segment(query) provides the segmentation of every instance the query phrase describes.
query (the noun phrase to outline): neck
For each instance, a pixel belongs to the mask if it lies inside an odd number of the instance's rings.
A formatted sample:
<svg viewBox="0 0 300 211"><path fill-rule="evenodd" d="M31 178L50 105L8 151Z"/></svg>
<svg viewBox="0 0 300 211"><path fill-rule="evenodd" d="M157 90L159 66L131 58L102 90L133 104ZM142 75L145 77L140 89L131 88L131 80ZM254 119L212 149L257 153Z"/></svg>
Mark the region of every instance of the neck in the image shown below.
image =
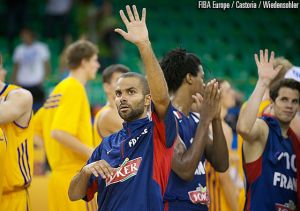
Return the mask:
<svg viewBox="0 0 300 211"><path fill-rule="evenodd" d="M69 76L74 78L78 80L82 85L85 85L86 84L88 80L85 73L83 69L79 68L77 69L75 69L70 72Z"/></svg>
<svg viewBox="0 0 300 211"><path fill-rule="evenodd" d="M222 107L221 110L221 119L224 120L228 112L228 110L226 108Z"/></svg>
<svg viewBox="0 0 300 211"><path fill-rule="evenodd" d="M287 132L289 128L289 124L285 123L283 123L279 121L280 126L282 135L284 137L288 137Z"/></svg>
<svg viewBox="0 0 300 211"><path fill-rule="evenodd" d="M193 100L190 93L188 89L184 90L185 89L184 87L180 87L172 96L172 103L174 107L183 113L187 116L189 113L190 112L193 101Z"/></svg>

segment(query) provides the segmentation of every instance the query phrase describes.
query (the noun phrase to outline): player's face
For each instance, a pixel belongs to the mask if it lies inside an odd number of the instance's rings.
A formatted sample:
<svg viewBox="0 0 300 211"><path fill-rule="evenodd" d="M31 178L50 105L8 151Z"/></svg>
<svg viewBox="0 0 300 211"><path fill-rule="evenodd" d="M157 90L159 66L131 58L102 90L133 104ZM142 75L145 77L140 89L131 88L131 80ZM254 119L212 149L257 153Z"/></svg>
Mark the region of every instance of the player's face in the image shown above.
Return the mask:
<svg viewBox="0 0 300 211"><path fill-rule="evenodd" d="M90 80L95 79L96 75L97 72L100 67L100 65L98 61L98 57L96 54L94 55L88 60L86 60L85 65L86 70L87 68L88 80Z"/></svg>
<svg viewBox="0 0 300 211"><path fill-rule="evenodd" d="M230 82L225 81L221 84L222 94L221 100L222 102L222 106L227 109L228 109L234 106L235 104L234 92L230 84L228 83Z"/></svg>
<svg viewBox="0 0 300 211"><path fill-rule="evenodd" d="M115 96L115 100L119 115L121 116L121 118L128 122L136 120L141 118L146 117L147 108L149 104L149 103L146 99L145 95L142 92L142 86L138 78L131 77L129 78L121 78L117 81L116 85Z"/></svg>
<svg viewBox="0 0 300 211"><path fill-rule="evenodd" d="M195 93L205 94L204 93L204 86L205 88L204 79L204 73L203 69L201 65L199 65L199 69L198 73L196 77L194 77L195 79L194 88L195 86Z"/></svg>
<svg viewBox="0 0 300 211"><path fill-rule="evenodd" d="M274 105L274 113L276 117L277 117L279 121L285 124L289 124L293 118L294 118L299 107L299 101L300 93L296 90L285 87L283 87L279 89L278 96L275 100Z"/></svg>

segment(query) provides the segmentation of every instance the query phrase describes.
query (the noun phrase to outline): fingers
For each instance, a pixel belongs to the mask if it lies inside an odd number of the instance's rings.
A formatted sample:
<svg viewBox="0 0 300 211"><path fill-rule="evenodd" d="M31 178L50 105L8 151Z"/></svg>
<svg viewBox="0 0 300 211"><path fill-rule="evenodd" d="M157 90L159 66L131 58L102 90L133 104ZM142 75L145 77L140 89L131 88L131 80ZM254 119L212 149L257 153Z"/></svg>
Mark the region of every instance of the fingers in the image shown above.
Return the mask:
<svg viewBox="0 0 300 211"><path fill-rule="evenodd" d="M257 66L259 66L260 63L258 59L258 55L256 54L254 54L255 61Z"/></svg>
<svg viewBox="0 0 300 211"><path fill-rule="evenodd" d="M279 72L283 67L283 65L278 65L275 69L276 72Z"/></svg>
<svg viewBox="0 0 300 211"><path fill-rule="evenodd" d="M100 176L104 179L108 178L113 175L114 171L114 170L106 161L102 160L92 163L89 167L88 167L90 171L95 177L99 177Z"/></svg>
<svg viewBox="0 0 300 211"><path fill-rule="evenodd" d="M133 11L135 20L140 21L139 15L137 11L137 9L135 5L133 5Z"/></svg>
<svg viewBox="0 0 300 211"><path fill-rule="evenodd" d="M263 50L260 50L260 63L263 62L264 62L264 57Z"/></svg>
<svg viewBox="0 0 300 211"><path fill-rule="evenodd" d="M268 49L265 49L264 54L264 62L268 63Z"/></svg>
<svg viewBox="0 0 300 211"><path fill-rule="evenodd" d="M273 64L275 55L274 51L271 51L270 60L268 61L272 64Z"/></svg>
<svg viewBox="0 0 300 211"><path fill-rule="evenodd" d="M120 15L122 20L125 25L127 25L129 22L123 11L124 10L120 10Z"/></svg>
<svg viewBox="0 0 300 211"><path fill-rule="evenodd" d="M131 21L135 21L135 20L130 7L129 5L126 5L126 9L127 13L128 16L130 21L133 22Z"/></svg>
<svg viewBox="0 0 300 211"><path fill-rule="evenodd" d="M142 17L141 21L144 22L146 21L146 10L147 9L143 8L142 13Z"/></svg>
<svg viewBox="0 0 300 211"><path fill-rule="evenodd" d="M117 28L118 29L113 30L118 33L126 39L127 35L127 33L121 29Z"/></svg>

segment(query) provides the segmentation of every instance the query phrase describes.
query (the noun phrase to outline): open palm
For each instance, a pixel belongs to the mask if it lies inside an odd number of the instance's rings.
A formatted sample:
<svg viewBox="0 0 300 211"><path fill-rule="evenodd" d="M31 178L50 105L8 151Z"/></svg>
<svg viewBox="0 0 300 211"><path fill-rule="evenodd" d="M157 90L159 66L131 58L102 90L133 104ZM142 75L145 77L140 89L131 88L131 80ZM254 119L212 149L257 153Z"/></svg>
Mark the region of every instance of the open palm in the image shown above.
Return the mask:
<svg viewBox="0 0 300 211"><path fill-rule="evenodd" d="M137 45L138 43L149 41L148 32L147 27L145 22L146 20L146 10L144 7L142 11L142 16L140 20L140 18L135 5L132 6L133 14L130 7L127 4L126 9L127 13L129 20L128 20L123 11L124 10L120 10L120 14L121 18L125 25L126 26L127 32L126 32L118 28L114 30L121 35L127 40Z"/></svg>
<svg viewBox="0 0 300 211"><path fill-rule="evenodd" d="M269 85L269 84L278 74L282 66L279 66L274 69L273 65L274 63L274 55L275 55L273 51L271 52L270 59L268 57L268 50L266 49L263 53L263 50L260 50L260 57L258 60L258 56L259 55L255 54L255 61L258 69L258 73L259 79L263 80L265 83Z"/></svg>

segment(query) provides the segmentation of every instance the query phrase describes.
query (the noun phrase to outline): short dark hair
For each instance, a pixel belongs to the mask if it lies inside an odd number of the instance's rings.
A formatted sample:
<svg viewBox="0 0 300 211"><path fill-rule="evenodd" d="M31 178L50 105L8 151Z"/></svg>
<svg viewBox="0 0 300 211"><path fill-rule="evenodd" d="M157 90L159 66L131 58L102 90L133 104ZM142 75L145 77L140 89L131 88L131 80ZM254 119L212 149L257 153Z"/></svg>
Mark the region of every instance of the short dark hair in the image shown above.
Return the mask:
<svg viewBox="0 0 300 211"><path fill-rule="evenodd" d="M111 78L114 73L125 73L130 72L130 70L127 66L120 64L114 64L112 65L111 65L105 68L102 73L102 79L103 83L109 83L111 82Z"/></svg>
<svg viewBox="0 0 300 211"><path fill-rule="evenodd" d="M120 78L135 78L139 79L139 80L141 84L143 89L142 92L145 96L146 95L150 94L150 91L148 83L146 77L138 73L132 72L127 72L129 73L125 73L120 76Z"/></svg>
<svg viewBox="0 0 300 211"><path fill-rule="evenodd" d="M276 98L278 97L279 91L282 87L289 88L295 90L297 90L299 94L299 103L300 101L300 83L297 81L293 79L283 79L279 81L278 81L274 84L273 85L270 90L269 94L271 99L275 102Z"/></svg>
<svg viewBox="0 0 300 211"><path fill-rule="evenodd" d="M160 62L160 65L163 71L168 87L170 92L176 92L181 85L184 79L188 73L196 77L199 71L199 65L201 65L201 61L200 60L195 54L191 53L186 53L188 52L184 49L178 48L180 49L176 49L172 50L166 54Z"/></svg>
<svg viewBox="0 0 300 211"><path fill-rule="evenodd" d="M85 59L89 60L93 55L98 54L98 48L92 42L85 40L80 40L73 43L67 47L66 54L67 64L70 69L71 70L79 67L82 60Z"/></svg>

